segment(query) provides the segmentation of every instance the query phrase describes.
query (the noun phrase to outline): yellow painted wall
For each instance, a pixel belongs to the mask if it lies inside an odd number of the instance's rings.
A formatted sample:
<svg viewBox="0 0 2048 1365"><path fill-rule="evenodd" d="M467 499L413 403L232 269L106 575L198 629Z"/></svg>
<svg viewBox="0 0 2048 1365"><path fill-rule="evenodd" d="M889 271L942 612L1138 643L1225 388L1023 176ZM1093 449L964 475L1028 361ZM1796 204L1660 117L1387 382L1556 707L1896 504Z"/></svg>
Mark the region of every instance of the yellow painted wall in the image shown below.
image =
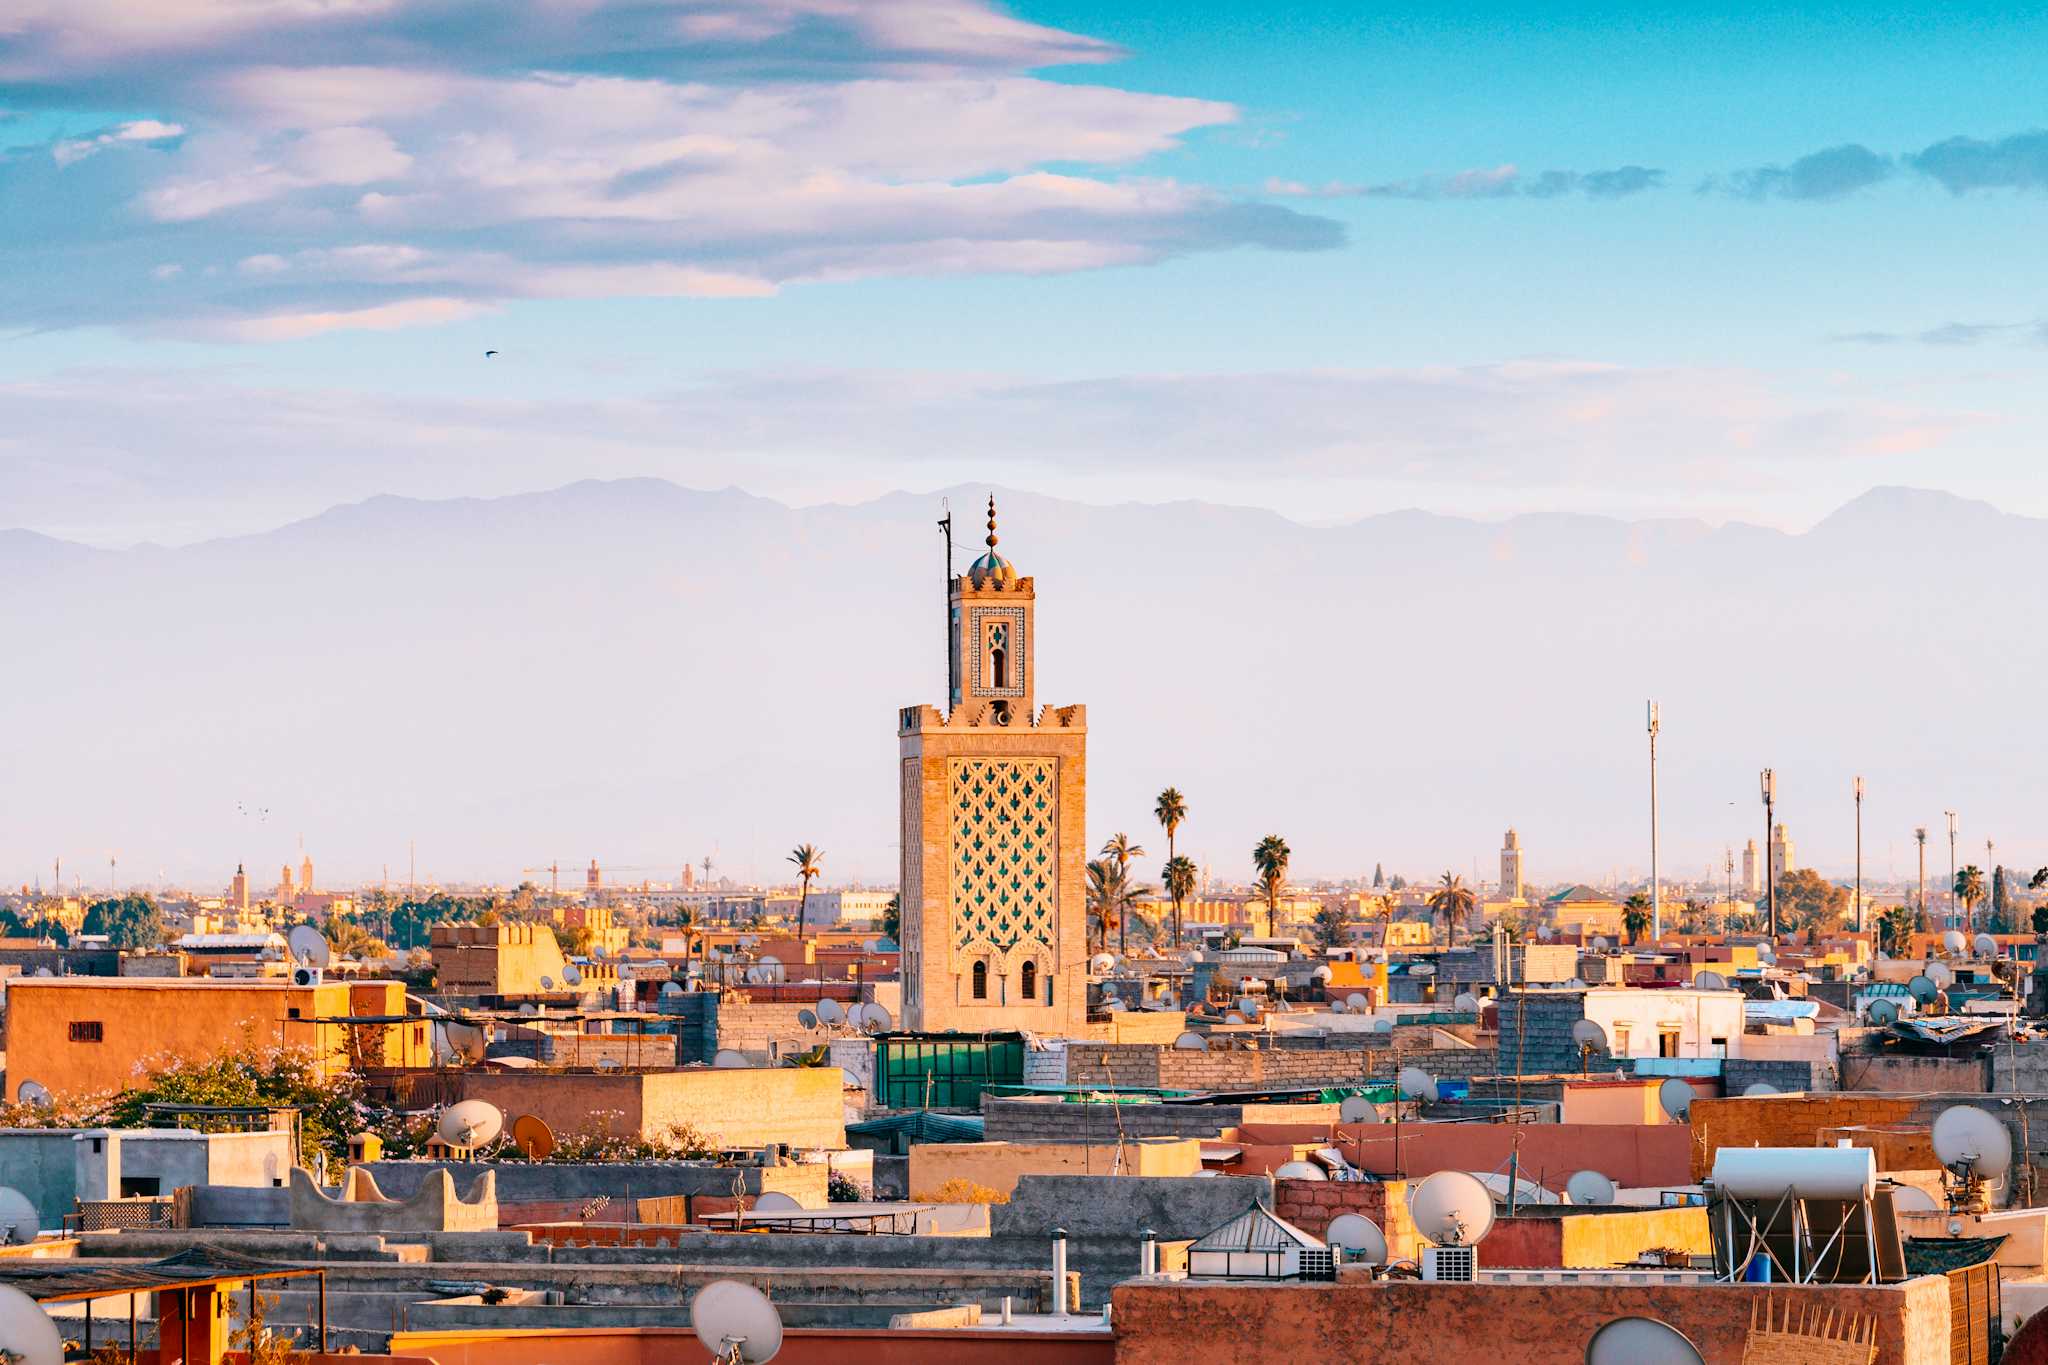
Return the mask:
<svg viewBox="0 0 2048 1365"><path fill-rule="evenodd" d="M912 1145L909 1156L909 1187L913 1199L921 1198L956 1178L1008 1194L1013 1192L1020 1177L1028 1174L1107 1175L1117 1168L1117 1144L984 1142ZM1123 1145L1121 1174L1149 1176L1190 1176L1201 1170L1200 1143L1196 1138L1135 1139Z"/></svg>
<svg viewBox="0 0 2048 1365"><path fill-rule="evenodd" d="M1660 1124L1669 1121L1658 1097L1661 1080L1639 1083L1569 1084L1564 1088L1560 1121L1564 1123L1631 1125Z"/></svg>
<svg viewBox="0 0 2048 1365"><path fill-rule="evenodd" d="M1706 1255L1712 1252L1706 1208L1699 1206L1566 1216L1563 1220L1562 1261L1563 1268L1601 1268L1633 1261L1642 1251L1660 1248L1678 1248L1690 1254Z"/></svg>

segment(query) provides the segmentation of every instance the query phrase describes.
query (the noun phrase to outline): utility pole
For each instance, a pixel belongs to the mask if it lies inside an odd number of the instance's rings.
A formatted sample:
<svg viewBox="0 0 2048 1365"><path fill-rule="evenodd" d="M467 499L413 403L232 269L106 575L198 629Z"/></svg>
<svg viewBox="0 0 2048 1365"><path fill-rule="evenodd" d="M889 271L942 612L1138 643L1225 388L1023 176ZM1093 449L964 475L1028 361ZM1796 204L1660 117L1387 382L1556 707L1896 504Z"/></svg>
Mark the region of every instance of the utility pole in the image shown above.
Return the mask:
<svg viewBox="0 0 2048 1365"><path fill-rule="evenodd" d="M1720 921L1725 933L1728 923L1728 918L1732 915L1734 902L1733 893L1733 881L1734 859L1731 845L1724 848L1724 869L1726 877L1726 907Z"/></svg>
<svg viewBox="0 0 2048 1365"><path fill-rule="evenodd" d="M1656 750L1660 726L1658 703L1649 700L1646 704L1650 768L1651 879L1653 919L1652 928L1653 945L1661 940L1661 886L1659 874L1659 836Z"/></svg>
<svg viewBox="0 0 2048 1365"><path fill-rule="evenodd" d="M1865 917L1862 884L1862 843L1861 818L1864 794L1864 779L1859 775L1854 780L1856 852L1855 877L1855 927L1859 934L1865 930Z"/></svg>
<svg viewBox="0 0 2048 1365"><path fill-rule="evenodd" d="M1918 900L1917 909L1923 916L1926 909L1925 880L1925 852L1928 834L1927 828L1923 826L1915 828L1918 857Z"/></svg>
<svg viewBox="0 0 2048 1365"><path fill-rule="evenodd" d="M1958 823L1957 814L1952 811L1944 811L1947 821L1950 858L1948 889L1948 927L1953 928L1957 927L1956 868L1956 843L1958 835Z"/></svg>
<svg viewBox="0 0 2048 1365"><path fill-rule="evenodd" d="M1774 769L1766 768L1760 772L1760 788L1766 816L1764 855L1766 866L1768 917L1767 932L1774 941L1778 932L1777 897L1775 882L1775 860L1772 843L1774 827L1774 808L1776 789Z"/></svg>
<svg viewBox="0 0 2048 1365"><path fill-rule="evenodd" d="M1996 868L1993 850L1993 841L1988 838L1985 843L1987 857L1984 873L1984 893L1988 898L1996 886ZM1995 913L1996 908L1995 903L1993 907Z"/></svg>

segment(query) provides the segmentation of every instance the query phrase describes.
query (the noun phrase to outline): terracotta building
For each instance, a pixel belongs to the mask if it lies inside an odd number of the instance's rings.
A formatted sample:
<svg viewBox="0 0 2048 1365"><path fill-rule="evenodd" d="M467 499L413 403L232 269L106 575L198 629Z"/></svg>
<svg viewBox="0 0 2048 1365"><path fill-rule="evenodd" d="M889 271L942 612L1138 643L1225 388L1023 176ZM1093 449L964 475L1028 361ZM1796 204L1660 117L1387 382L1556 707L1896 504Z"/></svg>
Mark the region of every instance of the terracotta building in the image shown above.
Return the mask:
<svg viewBox="0 0 2048 1365"><path fill-rule="evenodd" d="M994 498L990 499L986 553L949 583L947 616L949 667L948 711L917 705L900 711L902 936L905 1026L913 1030L1025 1029L1054 1035L1079 1034L1085 1025L1085 707L1037 708L1035 686L1035 585L996 552Z"/></svg>

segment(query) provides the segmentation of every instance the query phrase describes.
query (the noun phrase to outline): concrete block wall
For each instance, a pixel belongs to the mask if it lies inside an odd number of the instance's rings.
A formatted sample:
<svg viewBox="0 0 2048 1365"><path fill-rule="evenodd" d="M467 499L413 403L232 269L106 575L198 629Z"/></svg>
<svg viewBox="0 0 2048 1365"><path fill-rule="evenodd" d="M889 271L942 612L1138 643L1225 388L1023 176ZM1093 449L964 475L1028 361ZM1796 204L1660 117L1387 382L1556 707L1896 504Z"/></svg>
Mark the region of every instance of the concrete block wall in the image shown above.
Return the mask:
<svg viewBox="0 0 2048 1365"><path fill-rule="evenodd" d="M1498 1068L1504 1074L1537 1074L1580 1070L1582 1058L1579 1046L1572 1038L1572 1027L1584 1017L1584 995L1578 991L1558 992L1510 992L1504 995L1498 1012L1499 1026ZM1596 1053L1592 1060L1596 1065L1603 1060L1604 1054Z"/></svg>
<svg viewBox="0 0 2048 1365"><path fill-rule="evenodd" d="M1838 1088L1833 1068L1824 1062L1804 1060L1762 1060L1738 1057L1724 1059L1722 1069L1723 1095L1739 1098L1750 1085L1760 1083L1770 1085L1780 1092L1829 1092Z"/></svg>
<svg viewBox="0 0 2048 1365"><path fill-rule="evenodd" d="M1498 1067L1498 1056L1492 1048L1455 1048L1401 1049L1397 1060L1394 1048L1367 1049L1355 1043L1325 1048L1280 1047L1252 1049L1218 1047L1205 1051L1186 1051L1169 1047L1070 1042L1066 1049L1066 1084L1140 1089L1159 1088L1199 1092L1234 1091L1359 1084L1372 1080L1390 1080L1400 1066L1419 1066L1439 1076L1491 1075Z"/></svg>

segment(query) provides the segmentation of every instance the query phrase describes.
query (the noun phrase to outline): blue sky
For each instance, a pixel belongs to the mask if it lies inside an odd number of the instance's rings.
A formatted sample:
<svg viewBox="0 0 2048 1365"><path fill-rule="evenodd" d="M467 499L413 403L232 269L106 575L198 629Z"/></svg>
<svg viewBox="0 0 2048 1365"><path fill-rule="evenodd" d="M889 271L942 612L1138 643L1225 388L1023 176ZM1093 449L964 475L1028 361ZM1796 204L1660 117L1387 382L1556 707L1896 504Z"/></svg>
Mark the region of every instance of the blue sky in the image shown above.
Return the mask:
<svg viewBox="0 0 2048 1365"><path fill-rule="evenodd" d="M109 545L250 530L376 492L489 495L595 476L650 474L809 502L990 477L1095 499L1205 497L1331 520L1411 505L1491 517L1549 509L1806 524L1873 483L1942 487L2048 516L2031 449L2043 416L2040 235L2048 202L2047 20L2017 7L1464 6L1029 3L1002 9L972 0L682 0L563 9L533 0L361 0L310 20L285 0L170 0L142 11L114 0L32 0L0 47L0 261L0 521Z"/></svg>

